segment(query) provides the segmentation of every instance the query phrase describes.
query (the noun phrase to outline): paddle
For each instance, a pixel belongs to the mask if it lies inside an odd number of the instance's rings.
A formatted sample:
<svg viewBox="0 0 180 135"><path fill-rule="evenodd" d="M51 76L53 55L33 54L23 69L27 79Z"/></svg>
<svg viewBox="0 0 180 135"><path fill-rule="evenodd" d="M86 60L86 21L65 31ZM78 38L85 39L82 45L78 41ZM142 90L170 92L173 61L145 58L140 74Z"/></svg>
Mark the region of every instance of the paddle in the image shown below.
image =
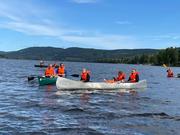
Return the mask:
<svg viewBox="0 0 180 135"><path fill-rule="evenodd" d="M168 66L165 64L161 65L165 68L167 69L165 70L168 70Z"/></svg>
<svg viewBox="0 0 180 135"><path fill-rule="evenodd" d="M38 77L39 76L28 76L28 81L31 81Z"/></svg>
<svg viewBox="0 0 180 135"><path fill-rule="evenodd" d="M71 74L73 75L69 75L75 77L79 77L79 74Z"/></svg>
<svg viewBox="0 0 180 135"><path fill-rule="evenodd" d="M168 68L165 63L164 65L163 63L163 67Z"/></svg>

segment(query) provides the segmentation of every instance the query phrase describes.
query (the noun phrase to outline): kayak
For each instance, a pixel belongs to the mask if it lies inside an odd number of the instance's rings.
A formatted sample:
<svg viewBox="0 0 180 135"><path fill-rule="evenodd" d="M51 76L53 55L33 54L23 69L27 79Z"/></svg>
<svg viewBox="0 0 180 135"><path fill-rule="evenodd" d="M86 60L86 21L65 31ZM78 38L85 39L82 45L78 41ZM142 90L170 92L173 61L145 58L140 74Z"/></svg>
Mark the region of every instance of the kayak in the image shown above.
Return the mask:
<svg viewBox="0 0 180 135"><path fill-rule="evenodd" d="M40 86L54 84L56 84L57 77L48 78L46 77L38 77L38 81Z"/></svg>
<svg viewBox="0 0 180 135"><path fill-rule="evenodd" d="M34 65L34 67L47 68L49 66L47 65ZM58 65L54 68L58 68L59 66Z"/></svg>
<svg viewBox="0 0 180 135"><path fill-rule="evenodd" d="M85 89L94 90L92 89L97 90L104 90L108 89L106 90L122 89L142 89L147 87L147 83L146 80L142 80L136 83L122 83L118 82L114 83L98 82L84 82L72 80L66 78L58 77L57 82L56 80L56 85L57 89L64 90L72 90L70 89L75 90L73 89L80 90Z"/></svg>

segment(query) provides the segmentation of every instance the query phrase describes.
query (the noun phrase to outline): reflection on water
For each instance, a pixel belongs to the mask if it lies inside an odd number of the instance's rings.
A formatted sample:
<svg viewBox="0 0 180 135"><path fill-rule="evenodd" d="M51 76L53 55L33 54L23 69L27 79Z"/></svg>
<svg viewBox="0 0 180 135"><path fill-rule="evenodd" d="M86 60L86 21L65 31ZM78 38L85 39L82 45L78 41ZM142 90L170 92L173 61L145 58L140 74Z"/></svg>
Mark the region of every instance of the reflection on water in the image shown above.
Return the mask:
<svg viewBox="0 0 180 135"><path fill-rule="evenodd" d="M46 134L62 134L77 135L82 134L91 135L95 134L98 135L133 135L137 134L140 135L152 135L157 134L170 135L179 134L180 120L180 98L180 91L179 79L175 78L170 79L166 78L166 72L164 68L158 67L127 65L115 64L75 63L65 62L68 74L79 73L83 67L88 67L91 71L92 77L92 81L101 81L105 78L111 78L116 75L116 74L119 69L123 70L126 74L130 73L131 68L136 68L140 73L141 79L147 79L148 84L148 88L144 90L138 90L138 93L132 90L96 90L90 91L86 90L70 91L57 91L56 86L51 85L47 86L39 86L36 79L28 83L27 78L28 75L43 75L43 69L32 67L38 61L6 60L0 60L2 70L0 78L0 134L39 134L37 135ZM180 73L180 68L173 68L175 73ZM78 80L80 78L74 78L69 76L69 78Z"/></svg>

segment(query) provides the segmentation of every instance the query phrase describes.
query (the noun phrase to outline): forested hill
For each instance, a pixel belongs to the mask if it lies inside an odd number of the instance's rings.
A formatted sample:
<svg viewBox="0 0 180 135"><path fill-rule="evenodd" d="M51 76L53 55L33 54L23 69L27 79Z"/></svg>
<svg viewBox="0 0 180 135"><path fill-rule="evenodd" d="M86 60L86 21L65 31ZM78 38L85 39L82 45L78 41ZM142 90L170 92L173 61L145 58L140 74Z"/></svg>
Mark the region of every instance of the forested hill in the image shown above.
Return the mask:
<svg viewBox="0 0 180 135"><path fill-rule="evenodd" d="M101 60L112 59L119 59L132 57L137 56L139 56L143 54L148 54L146 55L154 54L158 52L158 50L152 49L128 49L108 50L94 49L76 48L77 47L64 49L63 48L45 47L31 47L29 48L23 49L18 51L8 52L4 54L3 54L6 58L15 59L22 59L47 60L51 60L70 61L78 61L97 62L101 62Z"/></svg>
<svg viewBox="0 0 180 135"><path fill-rule="evenodd" d="M1 51L0 52L0 58L4 58L5 56L5 52Z"/></svg>
<svg viewBox="0 0 180 135"><path fill-rule="evenodd" d="M63 48L45 47L32 47L20 50L11 52L0 52L0 58L19 59L43 60L67 61L77 61L86 62L117 63L138 64L144 64L159 65L166 64L170 66L180 66L180 48L174 48L172 47L164 49L159 50L155 49L128 49L108 50L97 49L83 48L78 48L76 47L64 49Z"/></svg>

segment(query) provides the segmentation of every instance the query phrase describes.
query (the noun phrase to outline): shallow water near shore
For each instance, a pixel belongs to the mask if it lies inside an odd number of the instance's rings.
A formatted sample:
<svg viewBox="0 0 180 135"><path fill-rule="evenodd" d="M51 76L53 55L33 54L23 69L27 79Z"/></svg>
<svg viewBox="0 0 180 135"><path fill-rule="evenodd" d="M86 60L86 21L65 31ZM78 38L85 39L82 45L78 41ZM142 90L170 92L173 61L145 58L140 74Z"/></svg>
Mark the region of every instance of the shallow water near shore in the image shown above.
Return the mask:
<svg viewBox="0 0 180 135"><path fill-rule="evenodd" d="M166 78L166 69L162 67L137 65L113 64L86 63L74 62L63 62L65 63L68 74L78 74L83 67L87 67L91 72L91 81L103 81L104 78L111 79L120 70L124 71L128 76L132 68L136 68L140 74L140 79L146 79L148 84L148 88L135 94L127 93L122 94L120 91L100 91L96 90L92 91L83 90L73 91L58 91L55 86L39 86L36 79L30 82L27 81L27 76L32 75L42 75L44 70L43 68L36 68L33 66L39 62L37 61L23 60L12 60L0 59L1 68L0 85L0 134L8 135L15 134L31 134L44 135L48 134L59 135L59 134L66 135L142 135L176 135L180 134L179 130L180 124L180 78ZM173 68L175 74L180 73L180 68L176 67ZM68 78L78 80L79 78L68 76Z"/></svg>

